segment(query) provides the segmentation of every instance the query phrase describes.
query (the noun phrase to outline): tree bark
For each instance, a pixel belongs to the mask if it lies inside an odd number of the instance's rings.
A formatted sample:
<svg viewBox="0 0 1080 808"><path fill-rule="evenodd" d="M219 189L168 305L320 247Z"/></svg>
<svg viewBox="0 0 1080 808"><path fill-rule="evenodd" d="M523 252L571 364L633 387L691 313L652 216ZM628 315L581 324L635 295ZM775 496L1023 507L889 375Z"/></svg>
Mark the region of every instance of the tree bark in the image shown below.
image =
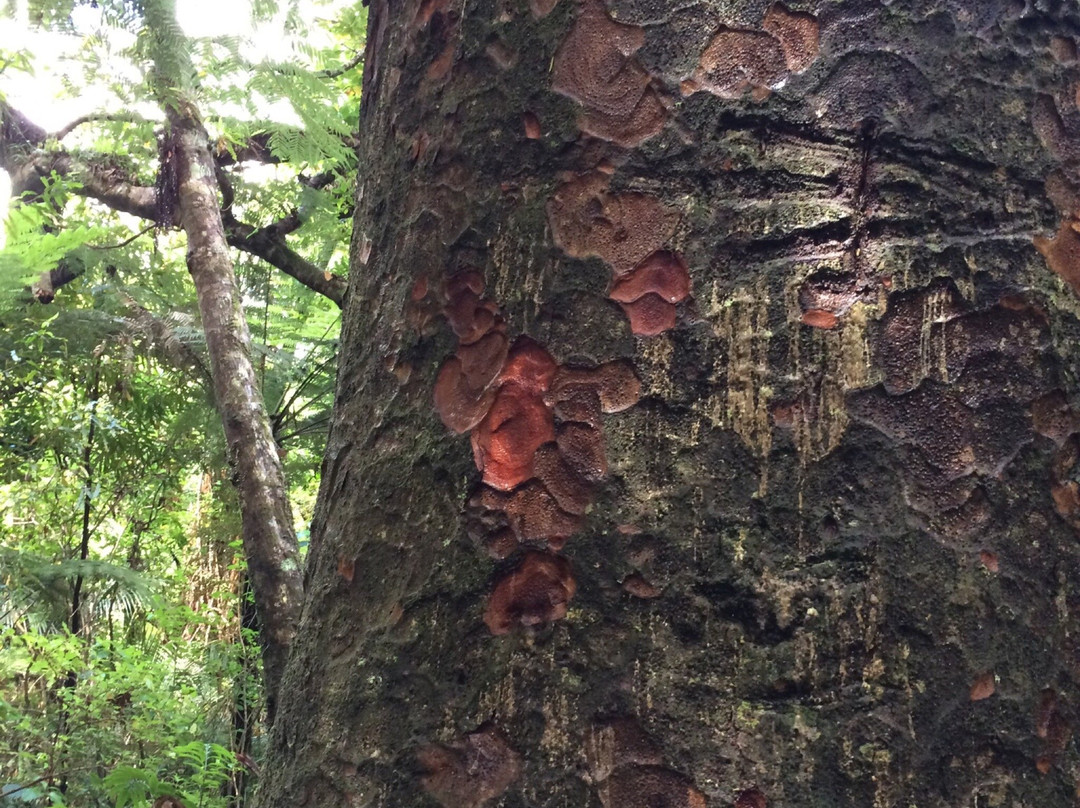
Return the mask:
<svg viewBox="0 0 1080 808"><path fill-rule="evenodd" d="M198 112L188 97L186 79L190 71L176 23L172 0L155 0L145 5L147 23L154 40L152 51L157 75L155 88L167 116L180 224L188 238L187 265L195 287L206 341L217 410L221 416L241 506L244 553L258 611L269 717L273 716L288 649L296 632L302 597L302 579L297 538L295 534L284 473L250 355L251 338L244 315L217 198L213 163Z"/></svg>
<svg viewBox="0 0 1080 808"><path fill-rule="evenodd" d="M1075 381L1080 365L1077 103L1077 8L1057 2L744 2L680 5L623 0L371 1L365 66L359 187L335 410L308 559L306 601L261 782L260 805L389 806L938 806L1075 804L1080 763L1072 733L1079 703L1076 634L1080 446Z"/></svg>

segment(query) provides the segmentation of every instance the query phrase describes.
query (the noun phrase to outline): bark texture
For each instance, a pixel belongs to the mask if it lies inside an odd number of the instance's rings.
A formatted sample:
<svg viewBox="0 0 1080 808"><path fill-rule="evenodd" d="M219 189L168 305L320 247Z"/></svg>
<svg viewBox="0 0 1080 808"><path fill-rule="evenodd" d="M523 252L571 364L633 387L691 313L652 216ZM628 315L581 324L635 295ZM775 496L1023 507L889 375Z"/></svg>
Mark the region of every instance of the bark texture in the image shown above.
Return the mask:
<svg viewBox="0 0 1080 808"><path fill-rule="evenodd" d="M1076 6L1052 0L655 3L648 0L372 0L365 67L360 188L335 411L308 565L306 602L261 788L261 805L376 806L934 806L1075 805L1080 762L1072 732L1080 704L1075 623L1080 502L1077 396L1080 274Z"/></svg>
<svg viewBox="0 0 1080 808"><path fill-rule="evenodd" d="M170 0L155 0L146 4L146 20L155 39L154 54L158 85L157 90L169 122L169 145L173 153L169 170L175 171L175 209L188 241L187 266L195 286L207 348L216 405L222 421L241 508L244 551L259 617L268 713L273 717L288 650L296 631L302 599L302 579L297 538L295 534L284 473L250 355L251 342L218 204L213 162L207 144L209 139L196 110L186 96L186 75L190 71L175 22L174 6Z"/></svg>
<svg viewBox="0 0 1080 808"><path fill-rule="evenodd" d="M180 222L188 237L187 265L196 289L209 360L217 410L221 416L241 506L244 553L258 610L269 715L273 716L288 650L296 631L303 591L297 538L294 530L284 473L250 355L250 337L219 212L205 132L191 113L170 115L171 134L175 138Z"/></svg>

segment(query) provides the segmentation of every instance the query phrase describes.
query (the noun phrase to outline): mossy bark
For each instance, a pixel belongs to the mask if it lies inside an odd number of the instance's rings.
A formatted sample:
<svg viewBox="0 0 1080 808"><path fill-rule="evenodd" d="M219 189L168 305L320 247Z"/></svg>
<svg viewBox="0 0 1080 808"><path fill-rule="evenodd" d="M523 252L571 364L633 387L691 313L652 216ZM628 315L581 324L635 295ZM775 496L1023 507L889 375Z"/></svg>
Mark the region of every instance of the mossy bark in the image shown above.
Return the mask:
<svg viewBox="0 0 1080 808"><path fill-rule="evenodd" d="M336 405L310 553L302 628L292 651L261 789L261 805L404 806L935 806L1075 804L1080 766L1071 729L1079 697L1075 648L1080 516L1076 400L1080 250L1075 248L1080 11L1044 0L904 2L716 2L678 6L641 0L372 1L364 89L361 177ZM585 515L564 521L573 496L545 471L523 484L548 500L502 491L491 460L502 447L487 420L474 427L464 405L498 408L511 360L474 383L475 402L433 398L439 370L467 358L473 328L502 347L527 334L565 375L631 365L640 385L628 410L606 405L601 381L560 399L556 381L511 403L548 418L559 436L568 422L601 431L606 472L588 483ZM657 257L689 276L689 296L670 283L647 284L639 264ZM629 278L654 296L614 301ZM491 591L509 611L491 619Z"/></svg>
<svg viewBox="0 0 1080 808"><path fill-rule="evenodd" d="M149 0L144 9L152 43L157 97L166 114L172 166L161 166L161 172L169 176L162 186L172 189L170 198L159 199L160 209L174 209L187 238L186 264L196 290L212 379L215 405L221 418L241 510L244 553L259 620L267 712L273 718L289 648L298 624L302 597L302 583L298 542L293 525L284 472L251 358L251 339L218 204L214 167L204 126L189 96L190 62L176 21L174 0Z"/></svg>

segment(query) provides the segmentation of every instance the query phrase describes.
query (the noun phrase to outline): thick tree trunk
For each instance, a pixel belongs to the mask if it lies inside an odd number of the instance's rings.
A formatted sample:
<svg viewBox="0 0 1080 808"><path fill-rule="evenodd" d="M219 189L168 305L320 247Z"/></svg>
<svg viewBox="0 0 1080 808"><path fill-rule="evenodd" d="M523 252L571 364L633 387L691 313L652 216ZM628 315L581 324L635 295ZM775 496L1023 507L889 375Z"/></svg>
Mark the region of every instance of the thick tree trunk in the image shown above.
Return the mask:
<svg viewBox="0 0 1080 808"><path fill-rule="evenodd" d="M221 417L240 501L244 552L259 617L268 713L272 718L289 647L296 632L302 597L302 579L297 538L293 526L284 474L250 356L250 339L218 204L213 162L207 146L208 138L197 112L186 95L186 78L190 71L170 0L155 0L146 4L147 23L154 36L154 54L159 94L168 119L179 221L188 238L187 265L196 289L213 382L216 407Z"/></svg>
<svg viewBox="0 0 1080 808"><path fill-rule="evenodd" d="M1080 700L1075 625L1080 498L1075 380L1080 364L1080 237L1071 225L1078 203L1077 8L1043 0L664 4L625 0L372 1L365 64L362 166L336 406L307 571L308 591L261 786L261 805L376 806L938 806L1075 804L1080 761L1071 734Z"/></svg>

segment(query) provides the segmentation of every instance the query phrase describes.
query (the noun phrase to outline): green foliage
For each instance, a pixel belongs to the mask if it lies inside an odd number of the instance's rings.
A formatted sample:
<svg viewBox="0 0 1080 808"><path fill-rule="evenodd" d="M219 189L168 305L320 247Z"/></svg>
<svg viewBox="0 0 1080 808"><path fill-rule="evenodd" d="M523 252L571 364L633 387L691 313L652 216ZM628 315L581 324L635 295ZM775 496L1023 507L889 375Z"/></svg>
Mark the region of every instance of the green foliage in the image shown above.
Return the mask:
<svg viewBox="0 0 1080 808"><path fill-rule="evenodd" d="M240 528L218 417L214 412L194 291L184 263L185 245L175 230L148 226L81 196L78 183L52 176L40 192L9 208L0 258L0 728L0 808L11 805L148 806L157 796L176 795L188 808L242 805L245 772L237 753L257 758L261 749L259 672L239 542ZM226 165L236 219L261 228L296 213L302 225L288 236L288 246L323 270L344 276L355 168L353 149L360 71L337 72L363 48L364 12L359 7L257 0L252 19L279 27L286 35L276 54L258 54L239 36L186 41L180 29L164 31L170 44L182 43L193 62L193 94L219 154L247 155L252 138L270 138L268 162ZM157 179L162 126L160 114L145 106L152 78L146 74L148 39L138 2L33 0L29 15L36 27L69 32L67 61L47 64L31 51L0 51L0 97L19 105L8 77L59 75L62 92L71 97L97 93L102 110L128 110L123 119L86 122L61 141L68 154L125 182L152 186ZM334 381L339 309L276 270L247 255L235 254L260 380L286 467L298 534L311 518ZM27 287L58 266L78 274L48 306L34 303ZM297 181L300 176L330 178L316 187ZM76 591L80 620L72 621Z"/></svg>

